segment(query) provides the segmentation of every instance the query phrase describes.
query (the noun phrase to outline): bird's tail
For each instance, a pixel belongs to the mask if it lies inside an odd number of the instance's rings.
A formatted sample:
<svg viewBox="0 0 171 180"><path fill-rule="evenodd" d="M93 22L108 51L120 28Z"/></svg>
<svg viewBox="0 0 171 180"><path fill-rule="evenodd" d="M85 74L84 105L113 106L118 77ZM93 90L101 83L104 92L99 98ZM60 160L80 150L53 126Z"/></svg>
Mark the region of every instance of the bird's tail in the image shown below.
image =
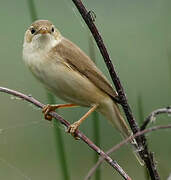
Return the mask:
<svg viewBox="0 0 171 180"><path fill-rule="evenodd" d="M109 113L108 112L107 117L115 128L118 129L124 139L125 139L132 135L132 132L131 134L130 130L123 117L121 114L120 110L118 106L118 105L113 102L113 107L111 108L110 106L110 111L113 111ZM141 165L144 165L144 163L140 156L138 152L139 150L139 148L137 144L135 139L132 139L130 142L131 146L132 144L133 150L133 151L137 159Z"/></svg>

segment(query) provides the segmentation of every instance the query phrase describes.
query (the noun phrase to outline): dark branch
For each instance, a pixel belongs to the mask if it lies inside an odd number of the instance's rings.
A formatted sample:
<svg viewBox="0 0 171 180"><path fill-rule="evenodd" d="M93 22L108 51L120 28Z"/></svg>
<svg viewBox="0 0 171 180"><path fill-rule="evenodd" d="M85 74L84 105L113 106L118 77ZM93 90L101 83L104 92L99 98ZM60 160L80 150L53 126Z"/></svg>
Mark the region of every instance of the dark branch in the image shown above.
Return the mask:
<svg viewBox="0 0 171 180"><path fill-rule="evenodd" d="M113 147L106 152L107 156L108 155L116 151L126 144L133 138L140 136L140 135L148 133L154 131L158 130L167 129L171 128L171 124L163 126L158 126L143 130L138 132L132 136L129 137ZM103 158L100 158L96 164L91 168L84 180L89 180L93 175L96 170L101 164L104 160Z"/></svg>
<svg viewBox="0 0 171 180"><path fill-rule="evenodd" d="M166 107L168 108L164 108L158 109L152 112L146 119L140 129L141 129L141 131L145 129L149 123L155 121L157 115L167 113L167 114L171 114L171 107Z"/></svg>
<svg viewBox="0 0 171 180"><path fill-rule="evenodd" d="M135 133L139 130L137 125L134 119L133 115L129 106L127 102L127 99L122 86L119 78L112 63L111 59L104 44L103 40L98 30L93 21L95 19L92 19L89 12L92 12L90 11L88 12L82 3L81 0L72 0L78 9L83 18L88 26L96 42L103 57L110 74L110 75L115 86L119 96L119 100L121 104L122 105L129 122L132 130Z"/></svg>
<svg viewBox="0 0 171 180"><path fill-rule="evenodd" d="M94 19L90 14L86 9L81 0L72 0L75 5L89 28L96 42L103 57L110 74L111 77L116 89L119 96L119 99L120 101L125 114L131 128L133 132L133 134L135 134L140 130L136 122L130 107L127 101L126 95L125 95L123 87L113 65L109 55L106 48L104 44L101 36L97 28L94 23ZM151 179L158 180L160 179L157 169L151 157L152 156L148 149L145 136L143 135L136 137L137 144L138 142L139 147L142 147L142 151L139 151L139 153L141 157L144 161L151 177Z"/></svg>
<svg viewBox="0 0 171 180"><path fill-rule="evenodd" d="M125 171L124 173L124 171L115 160L113 160L102 150L97 146L80 131L78 129L76 132L76 135L92 149L96 152L97 152L99 156L104 158L108 164L114 168L123 178L127 180L131 180L131 179ZM0 92L4 92L15 96L27 101L42 109L45 105L41 103L37 100L34 98L30 96L28 96L24 94L7 88L1 87L0 88ZM61 123L67 128L70 126L70 123L64 119L59 115L55 112L48 113Z"/></svg>

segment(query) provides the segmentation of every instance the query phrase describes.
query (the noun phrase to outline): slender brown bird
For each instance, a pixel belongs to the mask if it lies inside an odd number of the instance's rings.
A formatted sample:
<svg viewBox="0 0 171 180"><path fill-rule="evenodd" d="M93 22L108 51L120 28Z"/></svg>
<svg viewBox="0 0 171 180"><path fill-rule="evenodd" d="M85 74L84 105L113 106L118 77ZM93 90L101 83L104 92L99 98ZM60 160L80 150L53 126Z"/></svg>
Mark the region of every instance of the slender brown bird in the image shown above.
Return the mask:
<svg viewBox="0 0 171 180"><path fill-rule="evenodd" d="M130 131L124 119L121 114L118 106L114 100L117 96L117 94L107 79L96 66L92 60L76 45L61 35L61 34L50 21L46 20L39 20L32 23L30 27L26 30L23 47L23 58L26 64L29 68L35 77L40 81L52 92L57 96L62 99L72 104L54 105L46 105L43 111L46 119L51 119L51 116L48 115L49 112L58 108L68 107L79 106L89 107L90 109L86 114L77 121L70 126L68 130L73 136L75 132L80 125L87 117L90 113L96 110L106 117L112 124L122 135L125 139L126 138L131 135Z"/></svg>

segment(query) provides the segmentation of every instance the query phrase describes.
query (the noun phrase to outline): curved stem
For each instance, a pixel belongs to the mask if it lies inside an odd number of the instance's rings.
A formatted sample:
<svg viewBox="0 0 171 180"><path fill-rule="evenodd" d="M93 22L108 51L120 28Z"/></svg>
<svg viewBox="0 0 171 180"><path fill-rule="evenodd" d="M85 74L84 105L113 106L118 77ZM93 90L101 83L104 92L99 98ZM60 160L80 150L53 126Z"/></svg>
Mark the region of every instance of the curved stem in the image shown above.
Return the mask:
<svg viewBox="0 0 171 180"><path fill-rule="evenodd" d="M81 132L82 131L76 130L76 136L77 136L93 150L97 153L98 153L99 156L104 158L106 162L116 170L123 178L127 180L131 180L131 179L128 175L116 161L111 158L101 149L97 146ZM13 95L29 102L42 109L45 105L41 103L37 100L31 96L27 95L24 94L14 90L9 89L4 87L0 87L0 92L5 92L5 93ZM55 112L50 112L49 114L52 116L67 128L70 126L70 123L64 119L59 115Z"/></svg>
<svg viewBox="0 0 171 180"><path fill-rule="evenodd" d="M156 116L159 114L163 114L168 113L166 114L171 114L171 107L167 107L165 108L161 108L154 111L148 116L142 125L140 129L143 130L146 128L149 123L155 121Z"/></svg>
<svg viewBox="0 0 171 180"><path fill-rule="evenodd" d="M129 137L113 147L106 152L107 155L108 153L108 155L116 151L129 142L131 139L141 135L144 134L154 131L159 130L165 129L169 129L171 128L171 124L163 126L158 126L143 130L138 132L132 136ZM101 164L104 160L103 158L100 158L97 162L90 170L84 180L89 180L93 175L97 169Z"/></svg>

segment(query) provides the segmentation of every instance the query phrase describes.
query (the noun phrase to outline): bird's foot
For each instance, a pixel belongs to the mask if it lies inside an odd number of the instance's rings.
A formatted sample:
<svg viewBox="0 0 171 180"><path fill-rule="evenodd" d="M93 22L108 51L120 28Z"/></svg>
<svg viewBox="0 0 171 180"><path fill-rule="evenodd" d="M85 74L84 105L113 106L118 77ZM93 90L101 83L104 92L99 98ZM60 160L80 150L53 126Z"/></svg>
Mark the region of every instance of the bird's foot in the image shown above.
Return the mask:
<svg viewBox="0 0 171 180"><path fill-rule="evenodd" d="M71 134L76 140L80 140L80 138L76 135L76 131L78 128L80 124L77 122L75 122L69 126L67 130L67 132Z"/></svg>
<svg viewBox="0 0 171 180"><path fill-rule="evenodd" d="M52 119L52 117L49 113L49 112L54 111L59 107L56 105L51 105L47 104L47 106L46 104L42 110L43 115L44 113L44 118L47 120L51 121Z"/></svg>

